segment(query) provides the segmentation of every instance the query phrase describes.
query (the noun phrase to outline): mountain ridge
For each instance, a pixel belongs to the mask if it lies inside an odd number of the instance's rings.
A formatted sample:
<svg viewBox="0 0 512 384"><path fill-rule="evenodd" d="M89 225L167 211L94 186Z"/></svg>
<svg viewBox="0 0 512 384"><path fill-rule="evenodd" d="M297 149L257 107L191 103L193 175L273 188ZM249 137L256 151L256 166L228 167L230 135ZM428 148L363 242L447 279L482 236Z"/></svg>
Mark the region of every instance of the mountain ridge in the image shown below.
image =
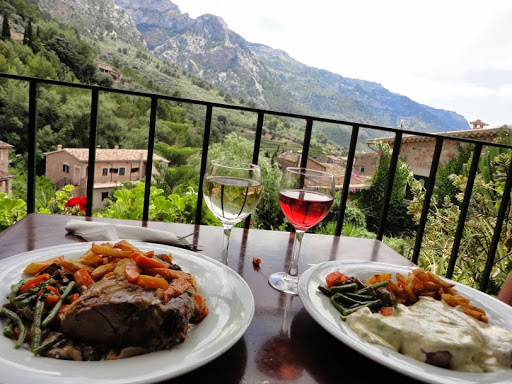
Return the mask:
<svg viewBox="0 0 512 384"><path fill-rule="evenodd" d="M321 69L308 66L294 59L283 50L247 41L239 34L231 30L221 17L207 13L192 19L188 13L182 13L177 5L168 0L105 0L103 9L110 9L112 3L126 12L149 51L157 57L168 61L240 99L251 99L261 108L284 112L301 114L382 126L395 126L398 116L410 117L411 124L408 129L429 132L439 132L469 129L469 122L456 112L439 109L415 102L406 96L391 92L378 83L369 81L349 78ZM49 12L65 5L90 9L97 5L98 0L33 0L44 5ZM104 18L103 24L112 25L110 33L114 32L121 38L126 38L136 32L122 34L121 27L132 27L120 17L112 17L108 21L108 14L103 13L95 18ZM140 43L140 38L135 35L135 40Z"/></svg>

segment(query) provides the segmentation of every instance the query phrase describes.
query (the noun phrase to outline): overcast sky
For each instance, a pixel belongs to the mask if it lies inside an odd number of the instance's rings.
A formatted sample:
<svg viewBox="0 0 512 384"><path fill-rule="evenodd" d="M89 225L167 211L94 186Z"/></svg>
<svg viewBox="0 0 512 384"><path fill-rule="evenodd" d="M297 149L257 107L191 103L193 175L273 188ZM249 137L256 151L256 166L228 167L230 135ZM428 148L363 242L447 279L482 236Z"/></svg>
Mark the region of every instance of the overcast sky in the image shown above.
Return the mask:
<svg viewBox="0 0 512 384"><path fill-rule="evenodd" d="M250 42L261 43L286 52L293 58L306 65L327 70L340 75L379 83L389 90L406 96L417 102L459 113L469 121L480 119L493 127L512 122L512 1L506 0L385 0L320 0L305 2L294 0L261 0L248 2L237 0L172 0L184 12L195 18L208 12L222 18L232 30Z"/></svg>

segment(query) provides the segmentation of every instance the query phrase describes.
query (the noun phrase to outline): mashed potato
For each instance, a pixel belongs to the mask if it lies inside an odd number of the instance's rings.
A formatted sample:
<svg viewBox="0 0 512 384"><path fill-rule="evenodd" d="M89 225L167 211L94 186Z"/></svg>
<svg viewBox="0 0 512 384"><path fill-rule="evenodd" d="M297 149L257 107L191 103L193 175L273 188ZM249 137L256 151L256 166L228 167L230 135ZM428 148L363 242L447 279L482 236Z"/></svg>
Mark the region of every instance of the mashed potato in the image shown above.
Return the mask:
<svg viewBox="0 0 512 384"><path fill-rule="evenodd" d="M346 322L359 336L368 342L389 348L417 360L459 371L474 372L491 372L510 369L512 365L512 333L498 327L487 324L463 313L460 307L452 307L445 303L428 297L422 297L418 302L410 306L398 305L391 316L384 316L379 313L373 313L367 308L363 308L347 317Z"/></svg>

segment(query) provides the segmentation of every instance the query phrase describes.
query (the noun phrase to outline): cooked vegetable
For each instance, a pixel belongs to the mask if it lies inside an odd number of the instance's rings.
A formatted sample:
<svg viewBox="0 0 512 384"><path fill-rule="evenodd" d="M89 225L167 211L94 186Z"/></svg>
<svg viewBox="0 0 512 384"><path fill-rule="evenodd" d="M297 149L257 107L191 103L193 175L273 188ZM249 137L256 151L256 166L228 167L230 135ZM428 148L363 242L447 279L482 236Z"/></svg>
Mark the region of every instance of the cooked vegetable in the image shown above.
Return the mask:
<svg viewBox="0 0 512 384"><path fill-rule="evenodd" d="M37 356L38 355L40 355L53 346L65 338L65 334L59 333L52 339L41 345L36 348L32 349L33 354Z"/></svg>
<svg viewBox="0 0 512 384"><path fill-rule="evenodd" d="M3 307L1 308L0 309L0 316L4 316L11 320L11 321L15 322L20 331L20 333L16 342L15 347L17 349L23 344L26 337L27 331L27 330L21 318L15 313L4 307Z"/></svg>
<svg viewBox="0 0 512 384"><path fill-rule="evenodd" d="M125 265L124 275L128 281L132 283L136 283L140 276L139 268L135 264L131 263Z"/></svg>
<svg viewBox="0 0 512 384"><path fill-rule="evenodd" d="M94 283L94 281L89 273L86 269L82 268L73 273L73 277L75 281L77 286L81 288L85 286L86 287L88 287Z"/></svg>
<svg viewBox="0 0 512 384"><path fill-rule="evenodd" d="M32 351L40 346L42 334L41 324L44 307L44 302L40 297L36 302L31 330L31 349Z"/></svg>
<svg viewBox="0 0 512 384"><path fill-rule="evenodd" d="M151 258L141 255L137 255L139 256L135 257L135 262L137 266L143 270L154 268L168 268L168 265L165 263L156 259Z"/></svg>
<svg viewBox="0 0 512 384"><path fill-rule="evenodd" d="M58 313L62 304L72 292L76 285L75 281L71 281L67 286L61 295L59 300L58 301L42 322L42 327L46 327L50 325L50 324Z"/></svg>
<svg viewBox="0 0 512 384"><path fill-rule="evenodd" d="M20 291L23 293L27 291L28 289L37 287L40 283L48 281L51 277L48 273L46 273L37 276L31 279L26 282L21 286Z"/></svg>
<svg viewBox="0 0 512 384"><path fill-rule="evenodd" d="M345 283L346 281L350 279L350 277L344 274L339 271L334 271L327 275L325 279L328 287L331 287L335 285L341 285Z"/></svg>
<svg viewBox="0 0 512 384"><path fill-rule="evenodd" d="M152 289L163 289L163 290L167 289L167 288L169 284L164 278L145 275L141 274L137 280L137 284L142 287Z"/></svg>

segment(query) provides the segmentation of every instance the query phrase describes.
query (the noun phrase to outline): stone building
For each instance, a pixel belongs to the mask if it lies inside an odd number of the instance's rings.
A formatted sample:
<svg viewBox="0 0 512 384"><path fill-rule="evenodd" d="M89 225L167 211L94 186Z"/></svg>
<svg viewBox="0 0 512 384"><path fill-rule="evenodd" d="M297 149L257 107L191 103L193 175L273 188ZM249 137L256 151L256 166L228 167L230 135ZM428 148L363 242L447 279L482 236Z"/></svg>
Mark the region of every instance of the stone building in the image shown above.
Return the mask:
<svg viewBox="0 0 512 384"><path fill-rule="evenodd" d="M436 136L428 137L409 134L402 135L402 144L400 150L400 158L406 160L410 168L413 172L416 178L427 179L429 175L436 143ZM472 128L467 130L444 132L439 133L439 135L489 142L493 142L502 131L509 132L512 127L505 126L494 128L483 128L489 124L478 120L470 123ZM459 149L461 142L453 140L444 140L440 160L440 165L459 155ZM389 144L392 149L395 137L383 137L368 140L367 143L371 149L373 143L377 141L381 141Z"/></svg>
<svg viewBox="0 0 512 384"><path fill-rule="evenodd" d="M93 199L93 207L97 209L103 206L102 202L113 188L121 186L124 181L136 182L145 177L146 169L147 150L137 149L119 149L116 145L115 149L96 149L95 177ZM86 195L88 168L88 162L89 148L63 148L59 144L56 151L45 153L46 159L46 170L45 175L56 184L58 190L65 185L71 184L75 186L74 196ZM169 161L155 154L152 161L167 165ZM154 165L153 165L152 174L158 173Z"/></svg>
<svg viewBox="0 0 512 384"><path fill-rule="evenodd" d="M306 167L308 168L326 172L333 174L336 189L342 189L345 177L346 165L346 159L333 156L326 156L324 155L314 159L309 156ZM285 152L276 157L276 161L282 170L287 167L300 167L302 154L298 152ZM351 176L350 186L351 190L363 188L368 186L367 180L368 178L362 175L353 172Z"/></svg>
<svg viewBox="0 0 512 384"><path fill-rule="evenodd" d="M0 140L0 193L11 193L11 187L10 180L14 177L9 174L8 170L9 160L9 149L13 147L13 146Z"/></svg>

